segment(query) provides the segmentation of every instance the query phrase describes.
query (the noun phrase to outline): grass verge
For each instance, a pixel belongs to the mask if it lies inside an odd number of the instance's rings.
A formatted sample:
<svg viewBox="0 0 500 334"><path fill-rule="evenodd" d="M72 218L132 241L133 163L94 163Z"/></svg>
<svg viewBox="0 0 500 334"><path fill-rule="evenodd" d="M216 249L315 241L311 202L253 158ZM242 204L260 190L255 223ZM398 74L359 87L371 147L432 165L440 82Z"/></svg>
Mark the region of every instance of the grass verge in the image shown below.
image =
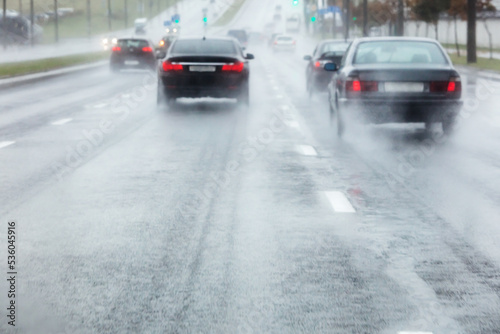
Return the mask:
<svg viewBox="0 0 500 334"><path fill-rule="evenodd" d="M500 72L500 59L479 58L478 56L476 64L468 64L467 61L466 56L463 56L459 57L455 54L449 54L450 57L452 61L455 65L467 66L471 66L476 68L488 70L492 70Z"/></svg>
<svg viewBox="0 0 500 334"><path fill-rule="evenodd" d="M0 78L10 77L23 75L42 72L77 65L103 60L109 58L109 52L104 51L98 52L83 54L73 55L36 60L10 63L5 63L0 65Z"/></svg>
<svg viewBox="0 0 500 334"><path fill-rule="evenodd" d="M214 26L222 26L227 25L231 21L241 8L243 4L244 4L246 0L235 0L233 4L229 6L229 7L224 13L222 16L220 16L214 24Z"/></svg>

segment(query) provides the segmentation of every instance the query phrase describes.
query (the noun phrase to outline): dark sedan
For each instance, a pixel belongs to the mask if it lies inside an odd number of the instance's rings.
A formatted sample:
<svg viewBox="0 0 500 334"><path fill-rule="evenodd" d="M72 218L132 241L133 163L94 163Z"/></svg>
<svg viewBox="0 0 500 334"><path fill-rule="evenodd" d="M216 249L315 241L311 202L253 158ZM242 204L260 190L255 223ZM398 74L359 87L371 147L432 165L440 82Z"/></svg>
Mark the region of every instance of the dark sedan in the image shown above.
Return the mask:
<svg viewBox="0 0 500 334"><path fill-rule="evenodd" d="M154 46L152 42L146 39L134 38L122 38L117 40L117 42L111 49L112 52L110 60L110 69L114 72L124 69L150 69L155 70L156 68L157 60L154 53Z"/></svg>
<svg viewBox="0 0 500 334"><path fill-rule="evenodd" d="M325 40L320 42L315 48L312 55L305 55L303 59L309 61L306 70L306 88L310 97L317 91L326 91L328 85L331 80L332 74L323 70L324 65L329 62L333 62L340 66L341 60L347 49L350 43L343 40L335 40L333 39L329 40Z"/></svg>
<svg viewBox="0 0 500 334"><path fill-rule="evenodd" d="M337 131L340 136L343 134L347 117L355 114L363 117L367 121L375 124L400 122L409 123L425 123L427 130L434 123L441 123L444 132L449 135L462 105L461 94L462 88L461 79L441 45L436 40L420 38L391 38L364 38L355 40L349 48L338 69L335 64L329 63L325 65L325 70L335 72L328 87L330 111L337 116Z"/></svg>
<svg viewBox="0 0 500 334"><path fill-rule="evenodd" d="M175 39L167 54L158 51L158 57L163 58L158 73L159 77L158 84L158 104L172 103L176 98L183 97L197 98L204 97L227 98L236 98L240 103L249 104L249 67L248 60L254 58L252 54L243 54L241 47L234 38L207 38L203 37L195 38L183 38Z"/></svg>

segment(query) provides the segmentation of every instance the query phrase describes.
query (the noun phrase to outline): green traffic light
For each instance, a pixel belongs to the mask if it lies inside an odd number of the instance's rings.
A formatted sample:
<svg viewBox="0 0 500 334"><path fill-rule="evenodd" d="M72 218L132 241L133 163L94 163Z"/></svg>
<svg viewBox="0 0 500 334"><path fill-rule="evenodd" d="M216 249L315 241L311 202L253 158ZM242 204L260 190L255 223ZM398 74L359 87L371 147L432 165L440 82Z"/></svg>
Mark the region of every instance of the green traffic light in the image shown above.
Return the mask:
<svg viewBox="0 0 500 334"><path fill-rule="evenodd" d="M316 21L316 17L312 16L314 17L311 17L311 22L315 22Z"/></svg>
<svg viewBox="0 0 500 334"><path fill-rule="evenodd" d="M207 22L207 17L204 17L203 20L205 22Z"/></svg>
<svg viewBox="0 0 500 334"><path fill-rule="evenodd" d="M299 0L294 0L293 2L293 6L297 6L299 2L297 1Z"/></svg>
<svg viewBox="0 0 500 334"><path fill-rule="evenodd" d="M175 20L176 25L178 22L179 24L179 20Z"/></svg>
<svg viewBox="0 0 500 334"><path fill-rule="evenodd" d="M353 21L356 21L357 19L357 17L353 17Z"/></svg>

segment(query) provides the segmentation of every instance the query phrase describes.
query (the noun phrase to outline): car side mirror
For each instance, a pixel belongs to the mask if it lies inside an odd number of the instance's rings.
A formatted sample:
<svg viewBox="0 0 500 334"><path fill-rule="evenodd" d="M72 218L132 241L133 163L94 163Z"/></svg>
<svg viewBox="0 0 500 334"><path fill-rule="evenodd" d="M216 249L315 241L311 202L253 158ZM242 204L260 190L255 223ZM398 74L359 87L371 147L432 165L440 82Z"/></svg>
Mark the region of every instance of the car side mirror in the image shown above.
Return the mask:
<svg viewBox="0 0 500 334"><path fill-rule="evenodd" d="M155 55L157 59L162 59L166 57L166 52L161 50L156 50Z"/></svg>
<svg viewBox="0 0 500 334"><path fill-rule="evenodd" d="M254 55L250 53L247 53L245 57L245 59L252 60L250 59L255 59Z"/></svg>
<svg viewBox="0 0 500 334"><path fill-rule="evenodd" d="M312 56L308 55L307 55L302 58L307 61L308 61L312 60Z"/></svg>
<svg viewBox="0 0 500 334"><path fill-rule="evenodd" d="M329 71L330 71L334 72L338 70L338 67L336 63L326 63L324 66L324 70Z"/></svg>

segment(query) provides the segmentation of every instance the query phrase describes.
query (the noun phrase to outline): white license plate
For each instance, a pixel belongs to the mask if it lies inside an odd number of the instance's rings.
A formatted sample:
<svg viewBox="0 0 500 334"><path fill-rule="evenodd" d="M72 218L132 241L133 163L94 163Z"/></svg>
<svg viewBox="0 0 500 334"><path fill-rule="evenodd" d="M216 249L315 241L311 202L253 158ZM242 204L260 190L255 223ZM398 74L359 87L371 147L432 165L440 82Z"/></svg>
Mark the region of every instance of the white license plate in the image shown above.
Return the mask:
<svg viewBox="0 0 500 334"><path fill-rule="evenodd" d="M192 72L214 72L216 71L216 67L214 66L190 66L189 69Z"/></svg>
<svg viewBox="0 0 500 334"><path fill-rule="evenodd" d="M139 63L139 61L133 60L127 60L129 61L125 61L124 64L127 65L138 65Z"/></svg>
<svg viewBox="0 0 500 334"><path fill-rule="evenodd" d="M386 82L384 84L385 90L386 92L403 93L414 93L423 92L424 90L424 83L420 82Z"/></svg>

